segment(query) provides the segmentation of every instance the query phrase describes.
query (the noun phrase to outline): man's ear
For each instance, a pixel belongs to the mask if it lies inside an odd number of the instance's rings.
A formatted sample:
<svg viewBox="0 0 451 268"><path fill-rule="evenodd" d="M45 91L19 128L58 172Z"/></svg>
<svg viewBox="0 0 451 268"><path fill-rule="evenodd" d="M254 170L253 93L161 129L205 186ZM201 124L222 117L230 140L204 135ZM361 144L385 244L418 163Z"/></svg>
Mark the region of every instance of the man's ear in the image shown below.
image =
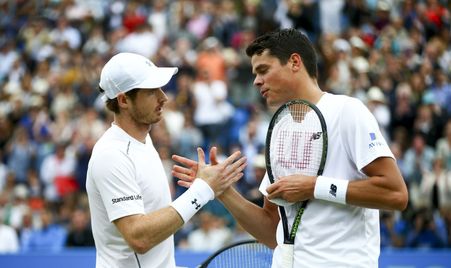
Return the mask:
<svg viewBox="0 0 451 268"><path fill-rule="evenodd" d="M128 106L129 99L124 93L120 93L117 95L117 99L119 107L124 108Z"/></svg>
<svg viewBox="0 0 451 268"><path fill-rule="evenodd" d="M303 64L302 59L298 53L292 53L289 59L289 63L291 66L292 70L297 71L298 71L302 68Z"/></svg>

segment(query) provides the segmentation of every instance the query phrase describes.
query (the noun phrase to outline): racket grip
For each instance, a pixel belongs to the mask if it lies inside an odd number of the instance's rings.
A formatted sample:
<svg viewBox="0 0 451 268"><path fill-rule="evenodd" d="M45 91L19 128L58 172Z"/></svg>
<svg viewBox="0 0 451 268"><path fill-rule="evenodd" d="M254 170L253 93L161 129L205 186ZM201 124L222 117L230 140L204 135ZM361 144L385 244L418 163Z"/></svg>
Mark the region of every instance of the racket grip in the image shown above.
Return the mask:
<svg viewBox="0 0 451 268"><path fill-rule="evenodd" d="M293 268L294 252L294 244L281 244L277 246L281 247L280 248L281 256L281 267Z"/></svg>

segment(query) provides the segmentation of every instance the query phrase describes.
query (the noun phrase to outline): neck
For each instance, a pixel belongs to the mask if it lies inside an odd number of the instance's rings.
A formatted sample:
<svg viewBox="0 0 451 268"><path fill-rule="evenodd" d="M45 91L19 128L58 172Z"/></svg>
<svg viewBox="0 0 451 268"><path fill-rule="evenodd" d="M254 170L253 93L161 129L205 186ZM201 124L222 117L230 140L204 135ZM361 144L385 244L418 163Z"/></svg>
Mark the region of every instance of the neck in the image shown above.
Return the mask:
<svg viewBox="0 0 451 268"><path fill-rule="evenodd" d="M145 144L145 140L150 130L150 125L143 125L136 122L132 120L123 118L121 116L115 115L115 117L113 123L122 129L129 135L135 139Z"/></svg>
<svg viewBox="0 0 451 268"><path fill-rule="evenodd" d="M325 93L325 92L320 89L318 84L317 83L316 79L310 79L312 78L308 79L304 79L304 81L299 88L298 96L301 100L302 99L306 100L314 104L317 104L321 98Z"/></svg>

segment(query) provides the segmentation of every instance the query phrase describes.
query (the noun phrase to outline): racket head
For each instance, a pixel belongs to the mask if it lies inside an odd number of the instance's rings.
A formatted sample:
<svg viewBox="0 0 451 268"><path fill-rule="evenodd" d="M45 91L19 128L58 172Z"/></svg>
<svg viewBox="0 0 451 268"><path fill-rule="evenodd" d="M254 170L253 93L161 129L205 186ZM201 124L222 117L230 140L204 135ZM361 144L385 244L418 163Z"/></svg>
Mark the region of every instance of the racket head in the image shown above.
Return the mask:
<svg viewBox="0 0 451 268"><path fill-rule="evenodd" d="M238 242L220 249L214 253L205 261L198 268L213 268L218 267L224 268L231 267L240 267L244 268L265 267L270 268L272 263L273 250L261 243L256 240L245 240L247 241Z"/></svg>
<svg viewBox="0 0 451 268"><path fill-rule="evenodd" d="M313 104L305 100L298 99L287 102L278 108L271 119L267 132L265 148L265 159L267 172L270 182L274 183L277 177L295 174L299 174L311 176L317 176L322 175L326 161L327 155L328 140L326 123L322 114L318 108ZM284 244L294 244L295 236L308 201L308 200L302 202L296 215L290 233L288 230L288 225L287 214L283 206L279 206L284 235Z"/></svg>
<svg viewBox="0 0 451 268"><path fill-rule="evenodd" d="M326 163L328 142L327 129L323 115L315 105L305 100L298 99L287 102L277 109L271 119L266 136L265 149L265 158L267 173L272 184L278 176L285 176L295 174L318 176L322 174Z"/></svg>

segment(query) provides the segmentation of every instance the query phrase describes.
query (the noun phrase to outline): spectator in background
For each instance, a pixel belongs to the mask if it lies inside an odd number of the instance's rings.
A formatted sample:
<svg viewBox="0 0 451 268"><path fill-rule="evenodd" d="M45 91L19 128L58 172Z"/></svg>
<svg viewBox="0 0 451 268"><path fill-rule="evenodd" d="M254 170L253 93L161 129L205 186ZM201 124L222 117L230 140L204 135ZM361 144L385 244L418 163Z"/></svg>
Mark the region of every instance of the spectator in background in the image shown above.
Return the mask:
<svg viewBox="0 0 451 268"><path fill-rule="evenodd" d="M192 112L188 110L184 112L184 120L183 133L177 137L174 141L174 151L178 154L187 157L191 158L196 157L195 152L197 147L203 146L203 133L194 125Z"/></svg>
<svg viewBox="0 0 451 268"><path fill-rule="evenodd" d="M396 216L396 212L392 211L381 211L380 217L381 221L380 223L381 235L381 248L399 248L404 246L404 237L406 229L406 224L403 220Z"/></svg>
<svg viewBox="0 0 451 268"><path fill-rule="evenodd" d="M19 240L17 232L14 228L8 225L4 224L2 215L0 212L0 254L15 253L19 252Z"/></svg>
<svg viewBox="0 0 451 268"><path fill-rule="evenodd" d="M432 212L425 209L421 209L416 212L411 220L412 226L407 235L406 240L406 246L414 248L427 248L431 249L436 248L442 248L446 246L447 236L446 230L444 229L442 223L437 221L437 219L433 216Z"/></svg>
<svg viewBox="0 0 451 268"><path fill-rule="evenodd" d="M79 187L75 178L75 174L76 160L73 154L67 150L67 143L59 143L55 145L55 151L44 159L40 171L40 177L44 183L45 187L44 193L46 200L56 201L68 194L77 191Z"/></svg>
<svg viewBox="0 0 451 268"><path fill-rule="evenodd" d="M426 144L424 134L420 132L416 132L413 137L412 144L406 152L404 156L404 165L403 169L405 173L405 179L408 186L409 192L409 198L413 204L417 204L420 198L419 193L419 186L422 180L422 175L432 170L432 166L434 155L434 149Z"/></svg>
<svg viewBox="0 0 451 268"><path fill-rule="evenodd" d="M214 37L208 37L201 43L200 48L195 65L197 70L200 70L196 78L201 81L205 81L206 77L204 72L208 70L209 80L214 81L221 81L226 82L226 63L224 57L222 53L222 46L218 39Z"/></svg>
<svg viewBox="0 0 451 268"><path fill-rule="evenodd" d="M251 170L253 171L252 177L252 181L249 182L244 192L247 199L261 207L263 206L263 202L264 198L262 194L259 190L259 187L264 177L266 172L266 168L265 155L260 153L253 157L254 161L253 161Z"/></svg>
<svg viewBox="0 0 451 268"><path fill-rule="evenodd" d="M224 143L222 140L226 124L234 112L233 107L227 100L228 91L226 83L222 80L215 79L212 74L210 69L199 69L199 76L200 80L196 81L192 88L195 103L194 118L195 125L202 131L204 141L203 148L208 148L212 145L224 146Z"/></svg>
<svg viewBox="0 0 451 268"><path fill-rule="evenodd" d="M90 226L89 212L81 208L76 208L72 213L71 217L70 224L67 236L66 245L68 247L94 247L94 240Z"/></svg>
<svg viewBox="0 0 451 268"><path fill-rule="evenodd" d="M55 220L53 211L48 207L43 209L40 213L40 219L41 227L36 228L34 227L30 229L24 231L21 235L20 241L21 245L21 250L24 252L30 252L42 250L46 252L56 252L61 251L64 247L66 241L67 235L67 231L63 225L57 224Z"/></svg>
<svg viewBox="0 0 451 268"><path fill-rule="evenodd" d="M395 91L395 100L391 104L390 108L392 117L391 125L390 129L392 134L396 129L400 127L406 130L413 129L413 126L416 114L416 108L412 100L412 89L409 83L402 82L396 86Z"/></svg>
<svg viewBox="0 0 451 268"><path fill-rule="evenodd" d="M427 101L417 106L417 112L416 117L414 121L414 125L413 132L420 132L424 134L425 142L428 146L435 146L436 141L440 135L441 123L439 118L433 110L432 104Z"/></svg>
<svg viewBox="0 0 451 268"><path fill-rule="evenodd" d="M4 163L3 154L3 148L0 148L0 193L2 192L4 187L6 183L6 180L8 172L9 172L8 169L7 165Z"/></svg>
<svg viewBox="0 0 451 268"><path fill-rule="evenodd" d="M198 228L189 233L187 239L188 244L188 249L195 251L213 252L223 247L228 243L231 238L232 233L230 229L225 225L224 219L221 218L205 210L200 212L198 216Z"/></svg>
<svg viewBox="0 0 451 268"><path fill-rule="evenodd" d="M26 183L27 179L27 172L32 166L36 148L34 143L30 138L29 134L24 127L20 126L15 129L13 137L7 146L6 151L8 155L7 162L8 167L15 175L16 183Z"/></svg>
<svg viewBox="0 0 451 268"><path fill-rule="evenodd" d="M7 208L8 212L5 216L5 220L13 227L17 230L20 230L23 226L23 217L29 212L30 208L28 202L29 195L29 191L25 184L19 184L14 186L12 195L10 197L11 205L8 209Z"/></svg>
<svg viewBox="0 0 451 268"><path fill-rule="evenodd" d="M151 26L146 23L147 22L143 22L135 26L134 30L117 43L116 51L125 52L133 52L145 56L146 58L150 58L154 57L157 52L158 47L160 43L158 37L154 32Z"/></svg>
<svg viewBox="0 0 451 268"><path fill-rule="evenodd" d="M376 87L371 87L367 93L367 106L371 112L375 117L378 123L381 130L382 134L387 141L391 140L388 133L388 129L391 120L391 116L389 108L386 102L386 98L380 88Z"/></svg>
<svg viewBox="0 0 451 268"><path fill-rule="evenodd" d="M420 207L424 206L432 211L440 211L445 208L451 207L451 170L446 170L444 167L444 160L436 156L433 162L433 169L430 171L426 171L422 174L422 178L419 190L420 194L418 199L421 203L416 206Z"/></svg>
<svg viewBox="0 0 451 268"><path fill-rule="evenodd" d="M446 170L451 171L451 117L447 122L445 126L444 133L442 137L438 139L436 146L436 151L437 157L443 159L445 167Z"/></svg>

